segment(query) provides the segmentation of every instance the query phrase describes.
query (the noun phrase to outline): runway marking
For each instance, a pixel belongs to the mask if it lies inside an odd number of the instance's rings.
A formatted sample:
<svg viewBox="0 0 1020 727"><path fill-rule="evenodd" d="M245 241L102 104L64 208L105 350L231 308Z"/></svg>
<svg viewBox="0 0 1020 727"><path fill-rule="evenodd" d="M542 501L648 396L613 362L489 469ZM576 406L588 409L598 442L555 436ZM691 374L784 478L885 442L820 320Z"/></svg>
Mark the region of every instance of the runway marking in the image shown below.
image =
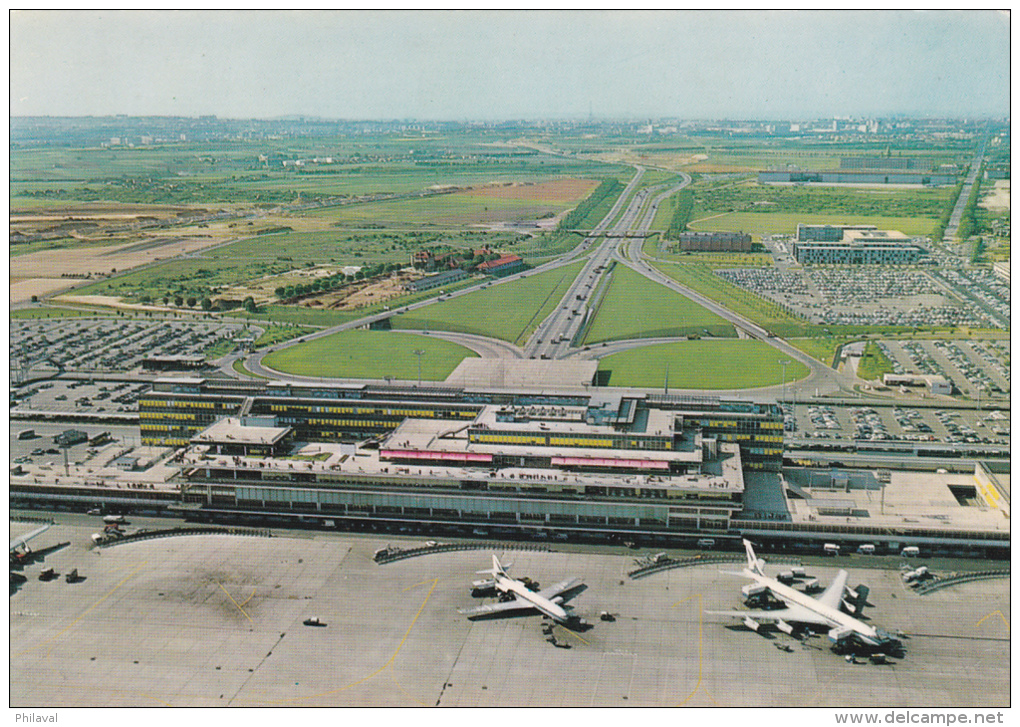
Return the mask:
<svg viewBox="0 0 1020 727"><path fill-rule="evenodd" d="M590 642L584 639L578 634L566 628L559 624L555 624L561 626L562 630L563 631L575 637L580 641L586 645L590 645Z"/></svg>
<svg viewBox="0 0 1020 727"><path fill-rule="evenodd" d="M250 617L225 588L222 583L217 583L223 591L234 604L243 615L247 618L250 623L254 623ZM244 602L247 603L247 600Z"/></svg>
<svg viewBox="0 0 1020 727"><path fill-rule="evenodd" d="M1008 631L1010 630L1010 626L1008 621L1006 619L1001 610L997 610L990 613L978 621L975 625L975 627L979 627L985 621L992 616L997 615L1001 618Z"/></svg>
<svg viewBox="0 0 1020 727"><path fill-rule="evenodd" d="M699 634L698 645L698 678L695 687L687 697L675 706L679 707L685 704L700 690L715 704L715 700L701 687L703 672L703 611L702 594L698 593L672 604L673 608L693 599L697 599L698 605L698 630Z"/></svg>
<svg viewBox="0 0 1020 727"><path fill-rule="evenodd" d="M417 698L405 690L396 679L394 674L391 669L389 673L391 679L396 687L405 695L422 706L425 707L430 707L433 706L420 701L418 698Z"/></svg>
<svg viewBox="0 0 1020 727"><path fill-rule="evenodd" d="M148 562L143 560L139 565L135 567L132 571L119 582L107 593L76 618L62 630L53 636L35 645L14 654L14 656L20 656L51 643L60 637L72 628L93 610L111 596L139 570ZM47 657L52 649L52 645L47 652Z"/></svg>
<svg viewBox="0 0 1020 727"><path fill-rule="evenodd" d="M428 602L439 581L439 577L417 583L402 590L404 592L411 589L431 582L432 584L416 614L412 619L403 637L390 657L380 668L368 675L347 685L320 693L283 699L265 700L269 703L285 703L316 698L338 693L363 683L377 676L392 666Z"/></svg>
<svg viewBox="0 0 1020 727"><path fill-rule="evenodd" d="M255 596L256 589L254 586L251 594L245 601L240 604L240 607L242 607L252 600L251 599Z"/></svg>

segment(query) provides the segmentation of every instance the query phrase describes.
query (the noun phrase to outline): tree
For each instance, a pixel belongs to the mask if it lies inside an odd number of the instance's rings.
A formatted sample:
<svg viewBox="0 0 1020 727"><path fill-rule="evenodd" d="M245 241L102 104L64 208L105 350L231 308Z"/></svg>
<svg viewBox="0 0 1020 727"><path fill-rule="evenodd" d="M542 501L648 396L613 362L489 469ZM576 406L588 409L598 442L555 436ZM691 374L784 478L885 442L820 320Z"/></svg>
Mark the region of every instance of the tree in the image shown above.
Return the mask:
<svg viewBox="0 0 1020 727"><path fill-rule="evenodd" d="M257 307L252 297L248 296L243 300L242 305L246 311L253 314L257 312Z"/></svg>
<svg viewBox="0 0 1020 727"><path fill-rule="evenodd" d="M201 302L201 306L204 311L210 311L213 306L212 300L208 297L204 297Z"/></svg>
<svg viewBox="0 0 1020 727"><path fill-rule="evenodd" d="M178 295L174 297L174 302L175 306L179 307L183 305L184 301L182 297L183 296Z"/></svg>
<svg viewBox="0 0 1020 727"><path fill-rule="evenodd" d="M274 293L278 298L282 298L286 297L286 288L282 286L275 289Z"/></svg>
<svg viewBox="0 0 1020 727"><path fill-rule="evenodd" d="M195 307L198 301L197 301L196 297L192 296L189 296L186 301L188 307L193 308Z"/></svg>

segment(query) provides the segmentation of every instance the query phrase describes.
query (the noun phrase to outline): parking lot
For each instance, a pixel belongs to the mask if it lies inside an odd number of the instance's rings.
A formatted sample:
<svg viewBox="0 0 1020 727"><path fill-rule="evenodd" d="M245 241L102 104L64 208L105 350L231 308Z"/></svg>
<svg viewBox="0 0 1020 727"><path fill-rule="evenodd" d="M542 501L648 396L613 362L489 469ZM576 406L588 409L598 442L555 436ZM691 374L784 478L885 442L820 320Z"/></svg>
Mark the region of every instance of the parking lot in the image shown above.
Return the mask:
<svg viewBox="0 0 1020 727"><path fill-rule="evenodd" d="M107 467L118 457L129 456L140 448L138 427L102 424L59 424L32 422L12 423L10 427L10 456L12 465L20 465L27 470L58 475L64 472L64 447L54 438L69 431L80 432L83 440L66 447L68 467L80 472L87 478L89 474Z"/></svg>
<svg viewBox="0 0 1020 727"><path fill-rule="evenodd" d="M53 379L24 386L12 393L17 403L11 408L11 412L42 412L69 416L82 415L99 415L134 414L138 412L137 400L152 387L147 381L137 383L126 381L82 379Z"/></svg>
<svg viewBox="0 0 1020 727"><path fill-rule="evenodd" d="M895 266L798 266L771 268L718 270L716 274L758 295L775 300L818 325L903 325L915 327L946 326L988 327L1006 329L1009 325L1009 289L990 272L982 270Z"/></svg>
<svg viewBox="0 0 1020 727"><path fill-rule="evenodd" d="M914 340L910 341L881 341L878 345L892 363L894 373L941 375L953 383L956 390L974 401L979 395L987 401L992 398L1007 398L1010 391L1010 374L1008 366L1005 362L1008 355L1008 341L945 341Z"/></svg>
<svg viewBox="0 0 1020 727"><path fill-rule="evenodd" d="M995 410L989 411L925 408L905 406L844 406L813 404L797 404L794 419L787 422L787 437L792 440L847 442L855 440L926 443L931 442L1007 445L1010 440L1009 414Z"/></svg>
<svg viewBox="0 0 1020 727"><path fill-rule="evenodd" d="M131 371L139 369L144 358L151 356L203 355L208 348L222 341L236 338L243 329L243 324L215 322L97 318L68 318L64 319L15 319L10 321L10 341L12 368L102 373Z"/></svg>

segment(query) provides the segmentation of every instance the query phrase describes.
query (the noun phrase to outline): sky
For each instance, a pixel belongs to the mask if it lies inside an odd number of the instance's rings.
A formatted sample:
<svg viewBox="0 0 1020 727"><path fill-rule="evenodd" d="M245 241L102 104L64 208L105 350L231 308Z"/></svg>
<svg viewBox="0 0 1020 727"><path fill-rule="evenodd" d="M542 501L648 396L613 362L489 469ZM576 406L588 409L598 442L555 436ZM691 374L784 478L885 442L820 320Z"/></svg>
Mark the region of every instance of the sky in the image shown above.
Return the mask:
<svg viewBox="0 0 1020 727"><path fill-rule="evenodd" d="M10 16L10 115L215 115L226 118L270 118L292 114L340 119L498 120L506 119L651 118L811 119L838 116L892 116L1004 117L1009 114L1009 15L998 11L13 11Z"/></svg>

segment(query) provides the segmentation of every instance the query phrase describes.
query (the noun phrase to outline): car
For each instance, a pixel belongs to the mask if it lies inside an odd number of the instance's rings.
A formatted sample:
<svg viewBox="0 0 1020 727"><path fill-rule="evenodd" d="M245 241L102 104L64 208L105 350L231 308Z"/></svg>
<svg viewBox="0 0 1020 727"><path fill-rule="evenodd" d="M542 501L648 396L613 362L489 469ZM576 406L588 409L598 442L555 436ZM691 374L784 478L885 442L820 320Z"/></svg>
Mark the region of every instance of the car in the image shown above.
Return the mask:
<svg viewBox="0 0 1020 727"><path fill-rule="evenodd" d="M102 514L102 510L98 508L95 508L88 510L86 514L91 515L100 515Z"/></svg>

